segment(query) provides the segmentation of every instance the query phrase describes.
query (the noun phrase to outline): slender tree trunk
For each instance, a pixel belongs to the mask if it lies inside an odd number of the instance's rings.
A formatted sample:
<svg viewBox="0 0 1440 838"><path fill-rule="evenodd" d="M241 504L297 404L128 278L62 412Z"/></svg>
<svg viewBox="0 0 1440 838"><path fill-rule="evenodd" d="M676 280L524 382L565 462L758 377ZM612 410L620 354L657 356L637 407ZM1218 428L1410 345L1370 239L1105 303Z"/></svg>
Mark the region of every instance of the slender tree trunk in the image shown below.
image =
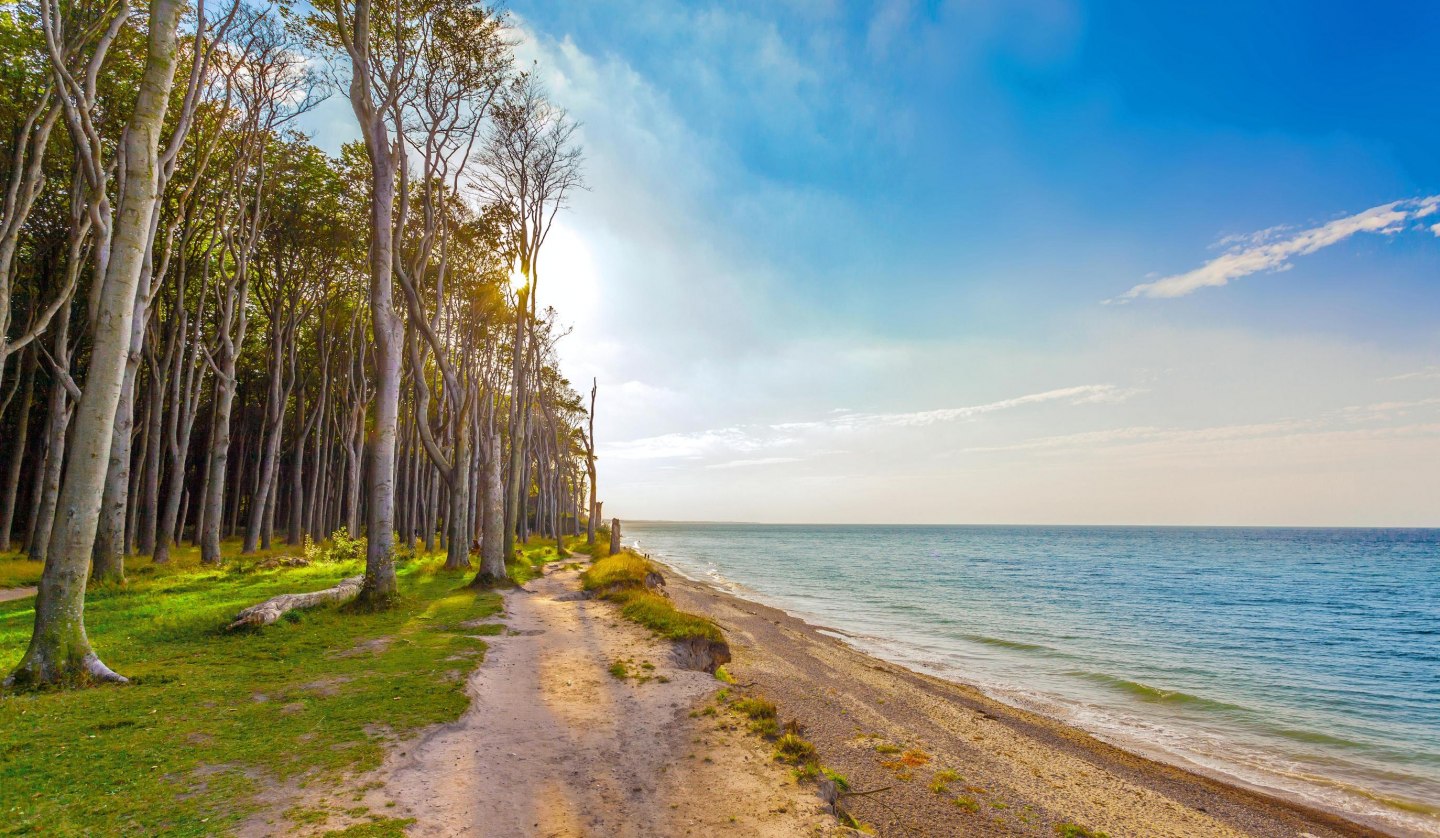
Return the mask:
<svg viewBox="0 0 1440 838"><path fill-rule="evenodd" d="M84 629L83 614L88 560L92 553L116 413L120 400L136 296L157 197L158 146L176 66L178 21L186 4L180 0L151 0L146 64L132 116L123 140L125 181L93 330L93 342L85 389L77 406L74 451L61 491L58 520L51 537L51 557L46 563L35 604L35 628L27 651L9 681L22 686L71 682L126 680L106 667L92 650Z"/></svg>
<svg viewBox="0 0 1440 838"><path fill-rule="evenodd" d="M140 494L140 520L138 538L139 553L154 555L160 514L160 478L164 417L164 402L167 383L160 374L166 365L158 364L154 368L150 391L149 416L145 437L144 479ZM172 413L177 412L172 404Z"/></svg>
<svg viewBox="0 0 1440 838"><path fill-rule="evenodd" d="M498 431L494 431L491 436L488 455L485 459L483 483L481 498L483 521L481 543L481 568L475 579L476 585L492 585L506 578L505 557L505 535L506 531L505 511L505 490L501 477L502 440Z"/></svg>
<svg viewBox="0 0 1440 838"><path fill-rule="evenodd" d="M230 443L230 420L235 391L235 358L233 349L227 349L228 341L222 341L219 369L221 374L215 378L213 397L214 401L212 429L208 455L207 477L204 490L201 537L201 560L203 564L216 565L221 563L221 532L224 516L225 489Z"/></svg>
<svg viewBox="0 0 1440 838"><path fill-rule="evenodd" d="M49 556L50 542L58 503L67 444L70 410L67 391L61 376L68 375L69 365L68 337L70 313L68 305L57 317L51 354L53 364L46 416L46 449L40 493L28 546L29 559L45 562Z"/></svg>
<svg viewBox="0 0 1440 838"><path fill-rule="evenodd" d="M28 441L30 418L34 400L34 382L37 363L37 350L34 346L26 348L22 362L20 374L23 378L22 393L15 434L10 450L10 459L8 463L3 498L0 498L0 552L9 552L12 548L11 540L15 508Z"/></svg>
<svg viewBox="0 0 1440 838"><path fill-rule="evenodd" d="M129 320L128 350L124 357L118 404L116 409L98 522L94 539L92 578L97 582L123 583L127 505L131 474L135 393L145 332L146 302L137 293ZM149 250L142 247L142 253Z"/></svg>

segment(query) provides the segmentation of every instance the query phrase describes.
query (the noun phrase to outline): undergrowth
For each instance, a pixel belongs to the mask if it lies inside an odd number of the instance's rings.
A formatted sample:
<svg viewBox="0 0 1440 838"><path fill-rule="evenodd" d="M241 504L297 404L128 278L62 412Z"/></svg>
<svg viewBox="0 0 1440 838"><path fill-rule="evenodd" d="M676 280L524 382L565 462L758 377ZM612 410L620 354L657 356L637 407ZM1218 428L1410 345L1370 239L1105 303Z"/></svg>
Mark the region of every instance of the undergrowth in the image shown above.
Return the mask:
<svg viewBox="0 0 1440 838"><path fill-rule="evenodd" d="M724 639L720 629L707 618L678 610L669 599L646 588L645 577L655 568L644 558L628 550L596 561L581 575L584 590L595 592L599 597L618 603L624 617L650 629L658 635L672 640L681 641L699 638L716 641Z"/></svg>
<svg viewBox="0 0 1440 838"><path fill-rule="evenodd" d="M499 596L465 589L466 574L442 572L438 557L401 564L399 607L381 613L352 613L335 606L318 606L254 632L222 632L238 610L277 594L322 589L363 570L357 561L264 570L250 557L228 561L224 568L200 568L192 550L176 549L168 566L131 561L126 586L92 588L86 599L86 627L93 646L108 665L133 680L130 686L7 694L0 701L0 810L6 833L207 835L227 832L257 808L255 792L285 781L330 782L380 765L388 739L459 716L467 705L463 679L453 676L478 664L486 646L476 635L497 632L499 625L474 626L473 621L499 612ZM33 622L33 598L0 604L0 669L9 672L25 650ZM374 826L351 834L394 834L394 822Z"/></svg>

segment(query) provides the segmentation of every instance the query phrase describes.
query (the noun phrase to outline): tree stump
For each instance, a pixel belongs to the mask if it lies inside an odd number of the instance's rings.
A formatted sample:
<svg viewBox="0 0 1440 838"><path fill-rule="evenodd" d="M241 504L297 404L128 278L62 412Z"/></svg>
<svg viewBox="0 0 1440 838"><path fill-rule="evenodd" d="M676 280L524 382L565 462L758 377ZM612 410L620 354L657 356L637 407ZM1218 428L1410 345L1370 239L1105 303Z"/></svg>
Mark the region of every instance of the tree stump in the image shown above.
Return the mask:
<svg viewBox="0 0 1440 838"><path fill-rule="evenodd" d="M612 518L611 528L609 554L614 555L621 552L622 546L621 523L618 518Z"/></svg>

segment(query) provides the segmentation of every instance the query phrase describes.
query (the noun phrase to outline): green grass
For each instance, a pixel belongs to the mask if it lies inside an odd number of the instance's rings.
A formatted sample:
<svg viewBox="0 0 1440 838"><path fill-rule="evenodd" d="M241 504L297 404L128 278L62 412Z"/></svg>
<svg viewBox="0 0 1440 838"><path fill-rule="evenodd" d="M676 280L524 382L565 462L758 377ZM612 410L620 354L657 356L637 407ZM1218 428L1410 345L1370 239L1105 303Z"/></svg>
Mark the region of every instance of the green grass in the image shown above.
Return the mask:
<svg viewBox="0 0 1440 838"><path fill-rule="evenodd" d="M31 561L23 555L11 553L0 555L0 589L31 586L37 585L43 568L43 563Z"/></svg>
<svg viewBox="0 0 1440 838"><path fill-rule="evenodd" d="M759 697L744 697L733 702L731 706L735 710L743 714L752 720L763 719L775 719L777 715L777 708L774 703Z"/></svg>
<svg viewBox="0 0 1440 838"><path fill-rule="evenodd" d="M127 834L222 835L256 808L250 797L263 788L293 780L323 785L380 765L388 738L460 716L467 704L463 675L480 661L486 644L473 635L496 633L498 626L463 627L461 623L497 614L499 596L467 590L468 574L441 572L439 558L405 564L400 571L400 606L390 612L359 614L332 605L309 609L258 631L226 633L220 629L242 608L277 594L321 589L362 570L357 562L264 571L247 558L220 569L200 569L178 550L169 567L132 563L127 586L92 589L86 601L89 638L105 662L134 681L130 686L9 694L0 699L0 833L65 835ZM33 599L0 604L0 667L8 673L24 652L33 622ZM393 823L378 821L350 830L351 835L397 834Z"/></svg>
<svg viewBox="0 0 1440 838"><path fill-rule="evenodd" d="M599 597L619 603L623 617L648 628L660 636L677 641L699 638L715 641L724 640L719 627L706 618L678 610L669 599L644 588L645 576L654 569L646 559L629 551L595 561L581 576L582 584L586 590L599 592Z"/></svg>
<svg viewBox="0 0 1440 838"><path fill-rule="evenodd" d="M652 570L648 560L632 552L626 551L615 555L596 560L591 567L582 574L582 584L586 590L600 590L614 585L631 586L643 586L645 577Z"/></svg>
<svg viewBox="0 0 1440 838"><path fill-rule="evenodd" d="M527 544L517 546L518 555L507 562L507 573L514 584L521 585L543 575L545 564L565 558L557 552L554 539L532 537Z"/></svg>
<svg viewBox="0 0 1440 838"><path fill-rule="evenodd" d="M1061 823L1056 825L1055 829L1060 838L1109 838L1107 833L1097 831L1093 831L1079 825L1071 823Z"/></svg>

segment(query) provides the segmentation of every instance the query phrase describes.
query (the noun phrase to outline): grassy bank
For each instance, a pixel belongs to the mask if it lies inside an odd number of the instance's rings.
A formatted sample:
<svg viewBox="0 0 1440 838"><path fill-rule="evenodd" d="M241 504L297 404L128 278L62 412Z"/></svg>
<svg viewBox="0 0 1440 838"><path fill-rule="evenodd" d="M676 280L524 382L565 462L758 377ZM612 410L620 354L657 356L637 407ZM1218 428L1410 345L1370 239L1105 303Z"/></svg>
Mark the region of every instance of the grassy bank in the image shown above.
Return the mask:
<svg viewBox="0 0 1440 838"><path fill-rule="evenodd" d="M612 556L598 559L582 575L582 586L602 599L613 601L620 605L622 615L671 640L682 641L698 638L716 641L724 639L720 629L707 618L678 610L668 598L651 591L645 584L647 574L658 571L647 559L631 551L627 550Z"/></svg>
<svg viewBox="0 0 1440 838"><path fill-rule="evenodd" d="M132 685L70 692L19 693L0 697L0 807L5 833L221 835L259 808L254 793L278 784L302 784L329 800L318 807L288 813L291 820L323 825L328 811L354 807L358 790L326 790L345 774L378 766L388 741L427 725L457 718L467 705L463 678L482 658L486 644L476 636L498 632L498 626L474 624L499 612L499 596L467 590L468 573L442 573L439 558L413 559L400 567L401 607L384 614L352 614L332 605L295 613L260 631L228 634L220 630L238 610L276 594L322 589L362 570L358 561L260 570L254 558L219 569L199 568L196 556L178 550L170 566L131 563L126 587L94 589L87 598L86 621L92 642L110 667L132 679ZM0 667L9 672L24 651L33 621L33 599L0 604ZM401 824L379 817L369 834L391 832Z"/></svg>

